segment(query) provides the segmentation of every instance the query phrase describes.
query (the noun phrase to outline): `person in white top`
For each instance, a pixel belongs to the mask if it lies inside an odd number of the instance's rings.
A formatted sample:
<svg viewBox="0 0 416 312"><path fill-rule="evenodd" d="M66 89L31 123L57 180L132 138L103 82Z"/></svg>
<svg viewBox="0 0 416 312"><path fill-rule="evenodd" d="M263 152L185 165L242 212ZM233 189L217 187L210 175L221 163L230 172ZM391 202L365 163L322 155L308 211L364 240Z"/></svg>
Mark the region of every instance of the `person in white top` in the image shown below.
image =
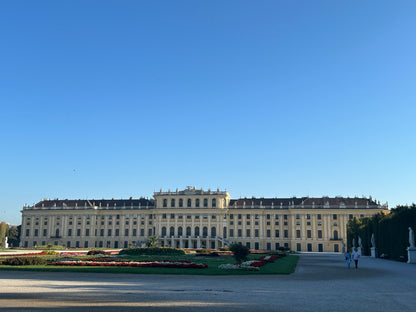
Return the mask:
<svg viewBox="0 0 416 312"><path fill-rule="evenodd" d="M360 258L360 254L357 249L358 248L356 248L353 253L352 256L353 259L355 263L355 267L357 270L358 266L358 259Z"/></svg>

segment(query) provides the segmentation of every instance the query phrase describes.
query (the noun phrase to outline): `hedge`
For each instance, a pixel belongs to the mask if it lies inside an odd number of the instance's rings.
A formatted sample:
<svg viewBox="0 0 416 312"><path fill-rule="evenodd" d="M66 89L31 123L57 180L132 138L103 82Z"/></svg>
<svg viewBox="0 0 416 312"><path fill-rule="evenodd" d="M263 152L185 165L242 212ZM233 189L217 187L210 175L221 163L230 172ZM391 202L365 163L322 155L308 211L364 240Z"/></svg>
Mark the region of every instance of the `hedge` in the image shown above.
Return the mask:
<svg viewBox="0 0 416 312"><path fill-rule="evenodd" d="M151 247L149 248L130 248L124 249L120 251L119 255L185 255L185 253L182 249L168 248Z"/></svg>
<svg viewBox="0 0 416 312"><path fill-rule="evenodd" d="M46 265L47 263L46 259L45 258L37 257L13 257L11 258L7 258L1 262L3 263L1 264L8 265L17 265L15 266L24 265Z"/></svg>

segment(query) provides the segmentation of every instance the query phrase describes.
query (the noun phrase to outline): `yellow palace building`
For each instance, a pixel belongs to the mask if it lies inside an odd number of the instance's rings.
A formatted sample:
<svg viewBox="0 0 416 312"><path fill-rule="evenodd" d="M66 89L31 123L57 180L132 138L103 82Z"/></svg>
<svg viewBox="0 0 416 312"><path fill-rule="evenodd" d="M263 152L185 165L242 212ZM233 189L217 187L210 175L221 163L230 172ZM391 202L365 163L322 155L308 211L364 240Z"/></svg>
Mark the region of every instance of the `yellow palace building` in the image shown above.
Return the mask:
<svg viewBox="0 0 416 312"><path fill-rule="evenodd" d="M31 206L24 205L22 212L22 228L21 237L22 247L31 247L50 244L81 248L126 248L132 246L143 246L150 236L156 236L159 240L159 245L180 248L220 248L234 242L246 245L251 249L276 250L280 247L287 247L296 251L325 252L341 252L346 240L347 223L350 219L368 217L387 211L387 204L381 205L370 198L323 197L319 198L248 198L232 199L227 191L197 189L192 186L183 190L154 192L153 199L141 199L81 200L44 200Z"/></svg>

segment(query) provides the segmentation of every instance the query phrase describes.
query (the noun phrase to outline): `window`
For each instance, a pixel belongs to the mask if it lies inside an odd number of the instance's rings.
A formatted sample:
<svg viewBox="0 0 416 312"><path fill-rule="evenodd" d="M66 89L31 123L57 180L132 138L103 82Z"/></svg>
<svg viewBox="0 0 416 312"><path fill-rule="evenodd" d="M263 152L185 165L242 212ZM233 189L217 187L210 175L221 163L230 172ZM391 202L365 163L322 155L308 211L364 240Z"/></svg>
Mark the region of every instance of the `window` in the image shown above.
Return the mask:
<svg viewBox="0 0 416 312"><path fill-rule="evenodd" d="M336 222L333 223L334 226L338 226L338 223Z"/></svg>
<svg viewBox="0 0 416 312"><path fill-rule="evenodd" d="M338 231L336 230L333 231L334 239L334 240L338 240Z"/></svg>
<svg viewBox="0 0 416 312"><path fill-rule="evenodd" d="M119 229L116 229L115 232L115 236L119 236Z"/></svg>
<svg viewBox="0 0 416 312"><path fill-rule="evenodd" d="M129 214L126 214L125 217L127 219L129 219Z"/></svg>
<svg viewBox="0 0 416 312"><path fill-rule="evenodd" d="M162 219L166 219L167 217L168 216L164 213L163 215L162 213Z"/></svg>
<svg viewBox="0 0 416 312"><path fill-rule="evenodd" d="M167 207L167 199L163 199L163 207Z"/></svg>
<svg viewBox="0 0 416 312"><path fill-rule="evenodd" d="M288 238L288 230L284 230L284 238Z"/></svg>
<svg viewBox="0 0 416 312"><path fill-rule="evenodd" d="M181 214L178 214L178 219L183 219L183 214L179 213Z"/></svg>
<svg viewBox="0 0 416 312"><path fill-rule="evenodd" d="M333 220L337 220L337 214L333 214Z"/></svg>
<svg viewBox="0 0 416 312"><path fill-rule="evenodd" d="M170 234L171 238L173 236L175 236L175 229L172 225L170 228Z"/></svg>
<svg viewBox="0 0 416 312"><path fill-rule="evenodd" d="M275 214L275 219L278 220L279 219L279 215L277 214Z"/></svg>
<svg viewBox="0 0 416 312"><path fill-rule="evenodd" d="M231 215L229 216L231 221L233 218L233 214L229 214Z"/></svg>
<svg viewBox="0 0 416 312"><path fill-rule="evenodd" d="M307 214L306 217L306 219L310 220L311 219L311 215L309 214Z"/></svg>
<svg viewBox="0 0 416 312"><path fill-rule="evenodd" d="M322 230L318 230L318 238L322 238Z"/></svg>
<svg viewBox="0 0 416 312"><path fill-rule="evenodd" d="M72 229L68 229L68 236L72 236Z"/></svg>
<svg viewBox="0 0 416 312"><path fill-rule="evenodd" d="M171 199L171 207L175 207L175 199Z"/></svg>
<svg viewBox="0 0 416 312"><path fill-rule="evenodd" d="M285 213L284 218L285 221L286 219L287 221L288 217Z"/></svg>
<svg viewBox="0 0 416 312"><path fill-rule="evenodd" d="M44 229L43 232L43 236L47 236L47 229Z"/></svg>
<svg viewBox="0 0 416 312"><path fill-rule="evenodd" d="M216 199L214 199L216 198L212 199L212 207L216 207Z"/></svg>
<svg viewBox="0 0 416 312"><path fill-rule="evenodd" d="M250 237L250 233L251 235L250 230L250 229L246 229L246 237Z"/></svg>
<svg viewBox="0 0 416 312"><path fill-rule="evenodd" d="M137 236L137 229L133 229L133 236Z"/></svg>
<svg viewBox="0 0 416 312"><path fill-rule="evenodd" d="M152 236L152 229L150 229L152 228L148 229L148 236Z"/></svg>
<svg viewBox="0 0 416 312"><path fill-rule="evenodd" d="M271 237L271 232L269 228L266 233L267 237Z"/></svg>
<svg viewBox="0 0 416 312"><path fill-rule="evenodd" d="M307 238L311 238L311 230L307 230Z"/></svg>
<svg viewBox="0 0 416 312"><path fill-rule="evenodd" d="M212 216L212 219L216 219L216 215L214 213Z"/></svg>
<svg viewBox="0 0 416 312"><path fill-rule="evenodd" d="M198 199L196 199L195 204L196 207L199 207L200 205L200 200Z"/></svg>
<svg viewBox="0 0 416 312"><path fill-rule="evenodd" d="M34 234L35 237L39 236L38 235L38 229L35 229Z"/></svg>
<svg viewBox="0 0 416 312"><path fill-rule="evenodd" d="M191 199L188 199L187 202L187 207L191 207Z"/></svg>
<svg viewBox="0 0 416 312"><path fill-rule="evenodd" d="M250 225L250 221L247 221L247 225Z"/></svg>
<svg viewBox="0 0 416 312"><path fill-rule="evenodd" d="M81 229L77 229L77 236L81 236Z"/></svg>
<svg viewBox="0 0 416 312"><path fill-rule="evenodd" d="M178 228L178 236L183 236L183 229L180 225Z"/></svg>
<svg viewBox="0 0 416 312"><path fill-rule="evenodd" d="M238 237L242 237L242 229L238 229Z"/></svg>
<svg viewBox="0 0 416 312"><path fill-rule="evenodd" d="M212 227L211 230L211 237L216 237L217 233L216 235L216 227Z"/></svg>
<svg viewBox="0 0 416 312"><path fill-rule="evenodd" d="M181 199L183 198L179 199L179 207L183 207L183 199Z"/></svg>
<svg viewBox="0 0 416 312"><path fill-rule="evenodd" d="M250 214L247 214L246 217L246 219L250 219Z"/></svg>
<svg viewBox="0 0 416 312"><path fill-rule="evenodd" d="M300 221L298 221L297 220L296 225L300 225Z"/></svg>
<svg viewBox="0 0 416 312"><path fill-rule="evenodd" d="M143 238L144 234L144 229L140 229L140 236L142 236Z"/></svg>
<svg viewBox="0 0 416 312"><path fill-rule="evenodd" d="M101 229L100 231L100 235L101 237L104 236L104 229Z"/></svg>
<svg viewBox="0 0 416 312"><path fill-rule="evenodd" d="M353 219L353 215L351 214L349 214L349 220L352 220Z"/></svg>
<svg viewBox="0 0 416 312"><path fill-rule="evenodd" d="M206 198L205 197L203 201L204 207L207 207L208 205L208 199Z"/></svg>
<svg viewBox="0 0 416 312"><path fill-rule="evenodd" d="M300 230L296 230L296 238L300 238L301 236L301 231Z"/></svg>
<svg viewBox="0 0 416 312"><path fill-rule="evenodd" d="M297 251L300 252L301 250L301 244L299 243L295 244L297 245Z"/></svg>
<svg viewBox="0 0 416 312"><path fill-rule="evenodd" d="M321 220L321 214L318 214L317 217L318 220Z"/></svg>
<svg viewBox="0 0 416 312"><path fill-rule="evenodd" d="M317 222L318 227L319 226L322 226L322 222Z"/></svg>
<svg viewBox="0 0 416 312"><path fill-rule="evenodd" d="M278 238L279 236L279 231L277 228L275 231L275 237Z"/></svg>
<svg viewBox="0 0 416 312"><path fill-rule="evenodd" d="M166 236L166 227L162 227L162 235L163 237Z"/></svg>
<svg viewBox="0 0 416 312"><path fill-rule="evenodd" d="M296 214L296 219L300 219L300 215L298 214Z"/></svg>
<svg viewBox="0 0 416 312"><path fill-rule="evenodd" d="M229 235L230 237L234 237L234 229L230 229L229 231Z"/></svg>
<svg viewBox="0 0 416 312"><path fill-rule="evenodd" d="M85 236L89 236L90 232L89 228L88 230L87 228L86 231Z"/></svg>
<svg viewBox="0 0 416 312"><path fill-rule="evenodd" d="M199 227L195 227L194 232L195 230L195 236L199 236L200 235L200 231Z"/></svg>
<svg viewBox="0 0 416 312"><path fill-rule="evenodd" d="M191 236L191 227L188 226L186 229L186 236Z"/></svg>
<svg viewBox="0 0 416 312"><path fill-rule="evenodd" d="M238 219L242 219L242 215L240 214L238 214Z"/></svg>
<svg viewBox="0 0 416 312"><path fill-rule="evenodd" d="M176 218L175 217L175 214L172 213L170 217L172 219Z"/></svg>
<svg viewBox="0 0 416 312"><path fill-rule="evenodd" d="M205 239L208 235L208 228L207 227L203 227L203 236Z"/></svg>

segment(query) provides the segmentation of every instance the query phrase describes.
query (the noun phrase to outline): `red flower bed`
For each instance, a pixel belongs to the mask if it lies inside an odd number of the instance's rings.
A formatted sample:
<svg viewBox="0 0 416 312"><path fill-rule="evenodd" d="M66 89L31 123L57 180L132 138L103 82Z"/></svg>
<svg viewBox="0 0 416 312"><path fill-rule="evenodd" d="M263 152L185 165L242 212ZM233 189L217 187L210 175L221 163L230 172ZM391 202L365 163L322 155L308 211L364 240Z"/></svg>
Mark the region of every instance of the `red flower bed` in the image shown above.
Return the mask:
<svg viewBox="0 0 416 312"><path fill-rule="evenodd" d="M13 257L30 256L34 256L47 255L47 253L45 252L35 252L37 253L32 253L16 254L3 255L0 257Z"/></svg>
<svg viewBox="0 0 416 312"><path fill-rule="evenodd" d="M124 267L147 267L180 268L192 268L199 269L208 268L207 264L201 264L195 263L188 261L178 261L172 262L168 260L164 260L162 261L151 261L129 262L124 261L122 262L109 262L87 261L59 261L50 263L47 265L64 266L101 266L105 267L109 266Z"/></svg>

